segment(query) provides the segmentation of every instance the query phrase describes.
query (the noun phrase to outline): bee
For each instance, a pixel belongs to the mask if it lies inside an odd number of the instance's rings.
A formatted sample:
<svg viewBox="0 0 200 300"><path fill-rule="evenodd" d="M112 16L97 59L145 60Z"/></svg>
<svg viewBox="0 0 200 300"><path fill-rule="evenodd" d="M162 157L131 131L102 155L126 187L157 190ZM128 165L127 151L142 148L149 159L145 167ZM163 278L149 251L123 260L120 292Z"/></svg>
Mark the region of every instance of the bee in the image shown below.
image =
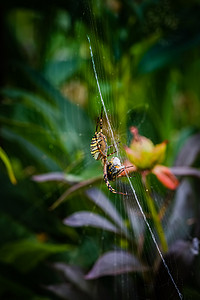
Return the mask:
<svg viewBox="0 0 200 300"><path fill-rule="evenodd" d="M118 157L114 157L109 161L108 162L108 157L112 155L118 151L115 151L109 154L107 153L109 148L113 147L113 145L108 146L107 142L107 138L103 133L103 108L102 106L100 118L97 119L97 121L95 133L92 139L90 147L90 151L95 160L101 160L101 161L103 165L104 181L106 184L110 192L118 194L127 195L127 193L124 193L116 191L111 185L109 181L115 181L120 174L128 167L123 166L120 161ZM100 131L98 131L99 126L100 127Z"/></svg>
<svg viewBox="0 0 200 300"><path fill-rule="evenodd" d="M108 180L113 181L115 181L120 174L125 170L125 166L122 165L119 158L117 157L113 157L107 164L107 174Z"/></svg>

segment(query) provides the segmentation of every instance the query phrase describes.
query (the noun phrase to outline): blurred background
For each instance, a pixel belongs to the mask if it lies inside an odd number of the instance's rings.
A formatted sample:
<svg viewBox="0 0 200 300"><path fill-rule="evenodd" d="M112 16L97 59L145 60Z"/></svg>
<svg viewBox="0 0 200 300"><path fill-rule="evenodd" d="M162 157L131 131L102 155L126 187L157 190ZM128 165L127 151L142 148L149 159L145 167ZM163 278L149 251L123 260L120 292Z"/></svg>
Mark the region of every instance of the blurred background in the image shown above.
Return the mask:
<svg viewBox="0 0 200 300"><path fill-rule="evenodd" d="M160 258L148 230L133 198L121 201L119 196L110 193L102 180L103 176L101 164L93 159L90 153L90 144L101 109L101 103L92 65L87 35L90 39L102 93L116 139L121 141L121 157L125 159L124 145L130 145L132 136L129 130L130 126L136 126L140 134L147 137L155 144L168 140L166 157L163 164L169 167L185 167L178 172L180 184L173 192L165 187L154 177L150 178L151 194L156 212L152 220L152 208L139 174L131 179L162 251L176 282L185 299L200 299L198 240L200 233L199 178L200 130L200 0L185 1L157 0L122 0L38 1L8 0L0 4L1 40L0 97L0 171L1 189L0 212L0 299L31 299L35 300L68 299L180 299L166 272L159 263ZM111 250L120 268L115 269L109 256L102 256ZM117 190L124 189L128 186L127 180L115 186ZM109 140L111 134L104 120L104 131ZM54 209L49 209L58 199L61 204ZM95 265L100 257L100 264Z"/></svg>

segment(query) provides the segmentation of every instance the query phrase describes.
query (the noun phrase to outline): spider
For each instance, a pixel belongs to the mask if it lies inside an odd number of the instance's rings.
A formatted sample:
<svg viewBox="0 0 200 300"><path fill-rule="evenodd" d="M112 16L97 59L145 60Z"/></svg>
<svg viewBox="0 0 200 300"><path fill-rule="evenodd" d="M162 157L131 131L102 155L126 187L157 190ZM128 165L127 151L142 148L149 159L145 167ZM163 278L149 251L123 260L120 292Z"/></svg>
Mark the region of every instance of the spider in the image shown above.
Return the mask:
<svg viewBox="0 0 200 300"><path fill-rule="evenodd" d="M103 133L103 116L102 118L103 112L103 106L101 110L101 115L100 120L98 117L97 121L95 133L92 139L90 147L90 151L95 160L99 160L103 161L105 157L111 156L113 154L117 152L115 151L113 152L108 155L107 152L109 148L113 147L113 145L108 146L107 143L107 139L105 135ZM100 126L100 130L98 133L98 126ZM118 141L117 145L119 143Z"/></svg>
<svg viewBox="0 0 200 300"><path fill-rule="evenodd" d="M95 133L92 139L90 147L90 151L95 160L103 160L106 156L107 158L107 153L108 149L107 140L106 136L103 133L103 120L102 116L103 112L103 106L101 110L101 115L100 120L98 117L97 121ZM98 133L98 128L100 125L100 130Z"/></svg>
<svg viewBox="0 0 200 300"><path fill-rule="evenodd" d="M114 157L109 161L104 161L104 180L110 192L124 195L126 195L127 197L128 193L119 192L112 188L112 187L109 182L109 180L111 181L115 181L119 176L120 178L120 174L126 170L126 169L131 167L133 166L129 166L125 167L125 166L121 164L120 160L118 157Z"/></svg>
<svg viewBox="0 0 200 300"><path fill-rule="evenodd" d="M102 106L101 113L101 117L97 119L96 130L91 142L90 149L91 153L95 160L101 160L104 167L103 168L104 176L104 180L109 190L113 193L121 194L123 195L127 195L127 193L118 192L110 185L109 180L114 181L125 169L129 168L122 165L119 159L120 158L115 157L108 161L107 157L112 155L117 152L115 151L109 154L107 154L109 148L113 147L113 145L108 146L107 143L107 139L105 135L103 133L103 108ZM98 128L100 125L100 130L98 133Z"/></svg>

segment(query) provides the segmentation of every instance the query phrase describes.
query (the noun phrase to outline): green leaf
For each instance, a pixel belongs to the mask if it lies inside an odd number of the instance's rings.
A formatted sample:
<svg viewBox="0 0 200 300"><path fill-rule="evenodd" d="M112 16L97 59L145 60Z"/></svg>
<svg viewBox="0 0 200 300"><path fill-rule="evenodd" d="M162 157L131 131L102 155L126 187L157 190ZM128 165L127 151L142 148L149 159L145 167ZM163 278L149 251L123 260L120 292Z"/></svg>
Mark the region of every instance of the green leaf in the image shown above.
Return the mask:
<svg viewBox="0 0 200 300"><path fill-rule="evenodd" d="M47 243L42 243L35 239L22 239L22 240L11 242L6 244L0 248L0 261L10 264L14 265L18 269L23 272L27 272L29 270L33 268L39 263L44 260L49 256L61 252L65 252L73 249L71 245L65 244L60 245Z"/></svg>
<svg viewBox="0 0 200 300"><path fill-rule="evenodd" d="M180 58L180 55L184 53L183 52L187 51L193 47L199 45L200 43L200 37L199 33L196 33L196 35L188 35L188 32L177 32L177 36L174 36L170 38L167 38L161 42L160 40L145 53L138 66L138 72L142 74L154 71L163 67L170 63L175 61Z"/></svg>
<svg viewBox="0 0 200 300"><path fill-rule="evenodd" d="M90 121L87 119L85 114L82 109L81 109L76 105L72 103L72 102L61 94L59 90L58 90L45 79L42 75L42 74L26 66L20 66L21 69L28 77L39 90L38 92L46 97L53 103L55 103L58 105L60 113L64 116L61 118L60 123L66 126L66 128L79 133L81 129L85 128L84 127L88 128L89 125L91 125ZM78 122L74 122L74 116L76 116L76 120L78 120Z"/></svg>
<svg viewBox="0 0 200 300"><path fill-rule="evenodd" d="M14 104L12 101L11 106L12 110L14 110L16 116L16 110L17 112L21 112L20 117L22 117L26 120L29 115L28 113L30 108L37 116L38 114L38 119L42 118L42 121L45 122L45 127L49 126L49 128L55 131L56 130L58 126L59 114L58 106L57 108L53 103L49 102L48 102L43 98L28 91L15 89L5 89L2 91L2 95L7 98L14 100ZM7 105L8 110L9 109L9 105Z"/></svg>
<svg viewBox="0 0 200 300"><path fill-rule="evenodd" d="M36 162L44 165L47 169L48 170L61 170L59 157L55 155L57 154L55 152L54 156L51 150L50 152L47 146L50 144L45 145L43 140L44 149L43 147L43 150L40 144L39 146L39 139L36 139L36 144L34 144L35 141L32 135L32 139L27 135L28 139L20 135L21 131L19 134L7 128L3 128L5 129L2 129L2 136L10 141L15 143L20 144L21 148L26 152L26 155L30 155L30 156L35 158ZM66 156L66 152L64 152L65 154ZM61 154L60 150L59 153Z"/></svg>
<svg viewBox="0 0 200 300"><path fill-rule="evenodd" d="M58 85L59 85L71 77L80 67L82 62L80 60L74 59L73 60L63 61L52 61L48 63L45 67L44 73L46 78L52 83L57 86Z"/></svg>
<svg viewBox="0 0 200 300"><path fill-rule="evenodd" d="M2 244L8 242L12 241L10 240L15 240L29 237L33 234L26 228L21 224L15 220L9 215L2 213L0 213L0 233L1 231L0 244ZM4 229L7 228L6 230Z"/></svg>
<svg viewBox="0 0 200 300"><path fill-rule="evenodd" d="M68 152L73 155L76 151L80 150L80 144L83 148L90 143L89 142L93 129L91 122L83 110L65 97L38 72L24 65L18 65L19 71L25 73L25 75L32 83L36 89L36 98L32 93L27 94L22 91L12 90L5 90L4 93L16 99L22 98L25 105L25 107L18 108L21 110L20 117L25 118L26 122L30 122L31 131L36 129L36 128L49 126L49 130L46 134L50 136L49 139L53 137L56 139L56 146ZM30 113L26 106L30 107L30 103L35 110L32 114L36 112L37 117L35 121L29 118ZM4 114L1 119L2 123L7 124L7 125L11 122L9 118L4 118ZM17 132L24 136L24 129L21 129ZM14 128L19 127L19 124L11 124ZM55 106L55 113L51 111ZM26 138L30 138L30 131ZM38 142L43 144L43 139ZM48 140L45 145L49 145ZM9 110L12 111L12 106ZM42 125L41 122L41 116L42 118ZM17 122L20 120L14 120ZM50 115L48 116L49 111ZM15 114L16 116L16 109Z"/></svg>
<svg viewBox="0 0 200 300"><path fill-rule="evenodd" d="M4 150L0 147L0 157L4 164L5 164L7 171L9 177L11 182L13 183L11 184L15 184L17 183L12 167L11 163L7 155Z"/></svg>

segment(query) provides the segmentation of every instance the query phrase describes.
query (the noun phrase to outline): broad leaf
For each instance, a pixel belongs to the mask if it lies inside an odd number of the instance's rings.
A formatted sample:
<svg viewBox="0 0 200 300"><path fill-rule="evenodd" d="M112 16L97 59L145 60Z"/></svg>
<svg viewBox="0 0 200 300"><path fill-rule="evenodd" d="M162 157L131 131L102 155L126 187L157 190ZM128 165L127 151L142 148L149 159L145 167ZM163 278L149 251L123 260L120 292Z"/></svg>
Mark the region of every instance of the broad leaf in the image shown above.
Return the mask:
<svg viewBox="0 0 200 300"><path fill-rule="evenodd" d="M61 272L64 277L64 279L75 285L78 289L85 292L86 293L90 294L91 290L91 283L85 280L84 278L84 274L80 267L73 265L69 265L62 263L54 263L52 266L54 269L60 272Z"/></svg>
<svg viewBox="0 0 200 300"><path fill-rule="evenodd" d="M196 199L195 192L188 179L183 179L180 184L176 192L176 193L174 201L173 209L170 216L169 215L167 226L165 231L167 240L169 245L173 243L176 239L183 239L190 235L190 231L189 220L193 220L194 216L195 206L195 201Z"/></svg>
<svg viewBox="0 0 200 300"><path fill-rule="evenodd" d="M104 276L109 275L114 275L121 274L129 272L143 272L147 270L147 269L136 257L129 253L124 251L111 251L104 254L104 255L99 258L93 267L90 271L85 277L87 279L93 279Z"/></svg>
<svg viewBox="0 0 200 300"><path fill-rule="evenodd" d="M179 176L192 176L200 178L200 170L198 170L198 169L185 166L178 166L176 167L171 167L170 169L174 175Z"/></svg>
<svg viewBox="0 0 200 300"><path fill-rule="evenodd" d="M59 85L71 77L78 69L81 65L81 61L77 59L73 59L75 60L61 61L49 61L45 67L44 73L46 78L52 83L56 86Z"/></svg>
<svg viewBox="0 0 200 300"><path fill-rule="evenodd" d="M73 185L64 192L55 202L51 205L50 210L52 210L56 208L58 206L63 202L65 201L68 196L77 191L80 189L82 189L89 186L98 181L101 180L101 177L95 177L90 179L82 181L81 181Z"/></svg>
<svg viewBox="0 0 200 300"><path fill-rule="evenodd" d="M120 233L119 229L109 221L103 217L97 214L90 212L85 211L81 211L73 214L67 218L63 221L64 224L69 226L76 227L88 226L102 229L103 230L107 230L116 233Z"/></svg>
<svg viewBox="0 0 200 300"><path fill-rule="evenodd" d="M135 236L138 242L142 240L142 237L146 227L143 217L139 209L135 200L136 199L128 199L124 204L126 208L127 214L129 218L129 220Z"/></svg>
<svg viewBox="0 0 200 300"><path fill-rule="evenodd" d="M80 177L72 174L67 174L60 172L52 172L50 173L42 174L38 175L34 175L32 178L33 181L40 182L56 181L69 183L70 184L77 182L78 182L82 179Z"/></svg>
<svg viewBox="0 0 200 300"><path fill-rule="evenodd" d="M117 225L118 225L121 230L128 236L128 232L125 226L124 225L123 220L120 215L116 209L105 195L99 190L95 188L92 188L88 190L87 189L86 194L89 198L92 201L105 212L105 214L109 216L115 223Z"/></svg>
<svg viewBox="0 0 200 300"><path fill-rule="evenodd" d="M58 105L60 113L63 114L63 118L59 120L61 125L62 123L63 128L67 128L68 131L72 133L71 136L73 142L73 135L79 133L77 134L83 133L84 135L89 132L88 129L93 127L91 123L84 112L79 107L72 103L65 97L52 85L42 76L42 74L26 66L21 65L20 68L34 84L38 88L40 92L48 97L49 100ZM74 123L74 116L78 121ZM80 141L80 135L79 138Z"/></svg>
<svg viewBox="0 0 200 300"><path fill-rule="evenodd" d="M46 288L49 292L50 291L60 298L62 299L71 300L80 300L80 299L84 300L88 300L93 299L89 297L89 296L78 290L72 285L68 283L59 283L61 284L57 284L45 286L45 290Z"/></svg>
<svg viewBox="0 0 200 300"><path fill-rule="evenodd" d="M192 241L176 240L171 246L169 250L164 257L166 263L180 291L185 285L185 280L191 277L195 260L195 258L199 253L199 242L197 238L194 238ZM169 275L166 270L162 262L161 261L155 278L155 285L156 299L169 299L169 295L174 294L173 299L179 299L177 292L174 295L175 291L174 285L170 279L169 281Z"/></svg>
<svg viewBox="0 0 200 300"><path fill-rule="evenodd" d="M29 91L17 89L5 89L2 91L2 95L7 98L14 100L11 103L12 107L12 111L14 106L15 116L17 111L17 110L22 109L23 113L22 114L24 118L28 118L27 117L24 113L26 110L31 109L38 115L44 119L46 123L46 124L55 129L55 126L58 125L59 116L59 112L58 107L56 107L55 103L49 102L48 102L43 98L38 95L33 94Z"/></svg>
<svg viewBox="0 0 200 300"><path fill-rule="evenodd" d="M184 52L195 46L200 44L200 37L199 32L192 35L187 32L181 31L183 32L177 32L177 35L172 36L167 38L161 42L160 40L147 51L140 62L138 68L139 73L146 73L154 71L161 68L174 61L178 59L183 52Z"/></svg>
<svg viewBox="0 0 200 300"><path fill-rule="evenodd" d="M72 246L65 244L59 245L47 243L43 243L33 239L23 239L18 241L10 242L6 244L0 248L0 261L13 265L21 271L26 272L31 269L35 267L37 264L45 259L49 256L56 253L68 251L72 249Z"/></svg>
<svg viewBox="0 0 200 300"><path fill-rule="evenodd" d="M44 152L46 150L46 146L44 150L44 151L38 147L34 143L33 139L29 138L28 140L20 135L21 134L16 133L10 129L6 128L2 128L2 136L12 142L18 145L19 144L20 145L22 149L26 151L26 155L28 156L28 155L37 162L44 165L46 169L52 171L56 170L60 170L61 168L59 165L60 162L53 158L52 156L55 156L51 153L49 156L46 152L44 156Z"/></svg>
<svg viewBox="0 0 200 300"><path fill-rule="evenodd" d="M181 150L178 155L175 162L175 166L190 166L196 161L200 154L200 134L195 134L197 135L194 135L187 140L181 149Z"/></svg>

